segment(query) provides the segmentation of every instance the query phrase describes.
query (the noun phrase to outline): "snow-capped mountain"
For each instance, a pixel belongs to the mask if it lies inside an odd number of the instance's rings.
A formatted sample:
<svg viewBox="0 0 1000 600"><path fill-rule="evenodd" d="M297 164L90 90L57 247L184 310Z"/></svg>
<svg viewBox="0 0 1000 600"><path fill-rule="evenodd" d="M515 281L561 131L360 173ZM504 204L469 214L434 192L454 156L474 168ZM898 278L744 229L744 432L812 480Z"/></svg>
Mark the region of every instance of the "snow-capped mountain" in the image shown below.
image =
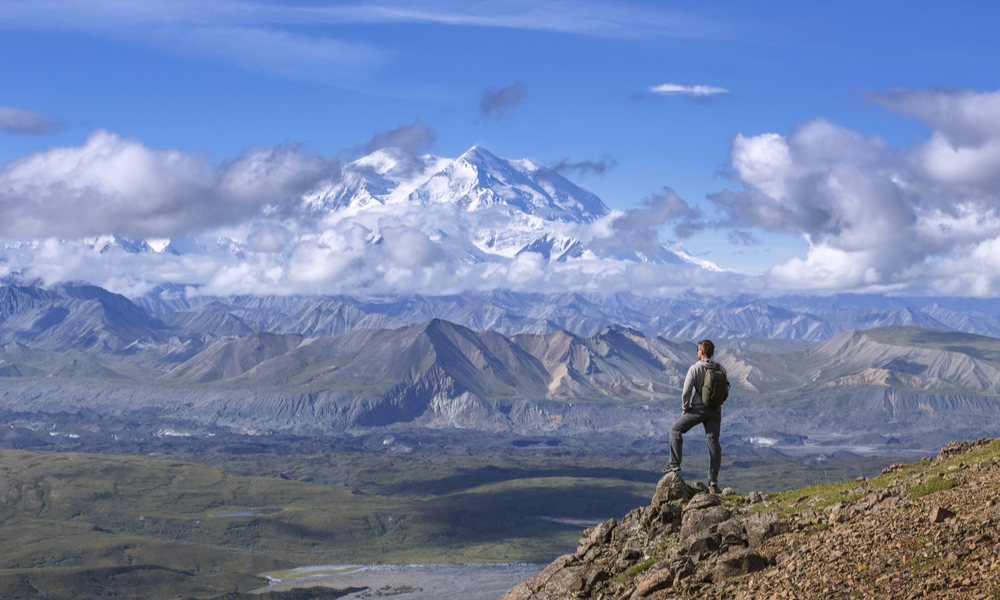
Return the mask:
<svg viewBox="0 0 1000 600"><path fill-rule="evenodd" d="M22 244L5 243L0 260L0 276L39 277L49 282L87 280L135 297L160 284L186 284L211 294L366 293L436 293L505 288L532 291L596 290L633 290L636 280L655 290L676 282L672 269L720 271L716 265L658 241L650 231L662 222L643 222L642 211L612 211L598 196L568 180L557 171L528 159L508 161L476 146L455 159L413 155L397 148L382 149L338 167L333 175L304 192L246 214L235 213L220 225L169 238L144 238L128 232L112 232L83 239L48 240ZM226 212L226 206L205 206L206 210Z"/></svg>
<svg viewBox="0 0 1000 600"><path fill-rule="evenodd" d="M586 227L613 214L598 196L574 184L555 171L529 160L504 160L481 148L475 147L453 160L430 156L413 157L398 149L382 149L345 166L339 178L326 182L304 197L304 207L313 212L338 212L356 217L372 211L391 215L391 207L455 208L466 217L465 235L478 252L510 259L527 252L537 253L548 261L565 261L576 258L593 258L599 255L583 238L588 234ZM662 248L658 255L633 252L624 257L617 255L608 258L666 263L688 263L711 269L714 265Z"/></svg>
<svg viewBox="0 0 1000 600"><path fill-rule="evenodd" d="M324 222L376 217L375 221L407 220L406 211L416 209L455 209L466 217L461 230L470 246L470 255L484 254L509 259L528 252L539 254L548 262L601 256L616 260L694 265L710 270L720 270L713 263L661 246L656 253L638 251L600 252L587 244L587 226L614 215L597 195L572 183L557 172L529 160L505 160L480 147L474 147L456 159L411 155L397 148L381 149L345 165L337 177L327 180L303 196L298 217L301 230L318 229L321 233ZM103 252L117 247L129 253L152 252L179 255L204 253L207 247L218 247L236 254L243 252L246 240L232 239L197 240L189 238L147 240L128 238L112 234L84 240L88 246ZM448 234L438 227L423 231L433 240ZM381 242L381 232L377 230L369 238L374 243ZM265 214L257 222L268 222Z"/></svg>
<svg viewBox="0 0 1000 600"><path fill-rule="evenodd" d="M396 148L382 149L345 166L339 179L326 182L305 197L306 204L313 209L345 209L362 210L370 205L417 204L423 205L454 204L467 211L477 211L498 207L516 211L548 221L565 222L592 222L608 214L610 210L596 195L575 185L557 173L528 160L509 161L497 157L483 148L474 147L455 160L430 156L413 157Z"/></svg>

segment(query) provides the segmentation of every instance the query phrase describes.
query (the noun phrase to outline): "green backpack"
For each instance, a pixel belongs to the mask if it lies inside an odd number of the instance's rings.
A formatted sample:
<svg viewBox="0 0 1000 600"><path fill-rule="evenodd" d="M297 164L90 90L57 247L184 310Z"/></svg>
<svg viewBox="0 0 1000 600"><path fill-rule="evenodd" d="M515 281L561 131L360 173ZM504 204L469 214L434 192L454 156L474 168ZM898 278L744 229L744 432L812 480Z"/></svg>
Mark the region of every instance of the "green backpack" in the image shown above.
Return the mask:
<svg viewBox="0 0 1000 600"><path fill-rule="evenodd" d="M730 386L725 372L717 365L714 367L709 367L705 374L701 394L702 401L705 406L711 408L721 407L728 397Z"/></svg>

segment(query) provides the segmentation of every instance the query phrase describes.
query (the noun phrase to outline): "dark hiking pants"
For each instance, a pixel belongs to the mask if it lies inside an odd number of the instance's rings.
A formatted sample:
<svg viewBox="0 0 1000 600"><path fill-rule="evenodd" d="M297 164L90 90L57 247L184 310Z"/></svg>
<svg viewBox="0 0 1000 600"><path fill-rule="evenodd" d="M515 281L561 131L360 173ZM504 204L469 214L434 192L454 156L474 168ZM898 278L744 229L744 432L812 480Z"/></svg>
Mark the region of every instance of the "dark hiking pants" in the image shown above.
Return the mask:
<svg viewBox="0 0 1000 600"><path fill-rule="evenodd" d="M683 451L683 435L697 425L703 424L710 460L710 465L708 475L708 485L717 485L719 472L721 464L721 447L719 441L721 426L721 410L717 409L690 410L681 415L671 428L670 435L670 461L667 469L680 470Z"/></svg>

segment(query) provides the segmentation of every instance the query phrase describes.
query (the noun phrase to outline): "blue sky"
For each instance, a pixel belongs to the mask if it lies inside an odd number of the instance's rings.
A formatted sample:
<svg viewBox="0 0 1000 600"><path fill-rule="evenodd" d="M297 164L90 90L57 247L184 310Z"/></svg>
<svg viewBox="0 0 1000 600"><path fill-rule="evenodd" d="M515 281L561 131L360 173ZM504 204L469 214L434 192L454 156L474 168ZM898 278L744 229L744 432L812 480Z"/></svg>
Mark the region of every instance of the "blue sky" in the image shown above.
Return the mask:
<svg viewBox="0 0 1000 600"><path fill-rule="evenodd" d="M176 150L222 164L254 148L301 143L304 154L350 158L376 134L418 122L435 135L421 150L451 158L478 144L505 158L530 158L545 163L592 161L610 167L603 173L577 171L569 176L618 210L632 209L667 186L702 212L708 227L681 240L666 222L660 238L734 271L756 277L757 288L893 291L995 295L1000 274L976 274L991 260L996 234L990 224L962 243L928 238L919 244L936 250L902 249L897 261L884 258L906 243L863 244L874 233L860 226L880 219L924 231L995 219L995 181L977 176L944 185L930 165L887 177L912 197L892 216L848 211L851 200L829 200L823 224L805 216L814 193L800 190L817 176L848 168L866 174L866 191L879 187L872 180L917 155L929 155L935 134L946 137L959 155L952 119L984 104L971 127L986 130L999 121L997 8L986 2L864 2L453 2L449 1L358 3L221 1L132 3L0 0L0 164L11 165L35 153L83 145L93 131L104 130L157 151ZM774 147L772 133L793 147L785 172L760 175ZM838 149L857 141L864 165L847 155L815 162L831 136L845 136ZM770 209L785 211L781 222L760 216ZM770 204L757 193L785 193Z"/></svg>

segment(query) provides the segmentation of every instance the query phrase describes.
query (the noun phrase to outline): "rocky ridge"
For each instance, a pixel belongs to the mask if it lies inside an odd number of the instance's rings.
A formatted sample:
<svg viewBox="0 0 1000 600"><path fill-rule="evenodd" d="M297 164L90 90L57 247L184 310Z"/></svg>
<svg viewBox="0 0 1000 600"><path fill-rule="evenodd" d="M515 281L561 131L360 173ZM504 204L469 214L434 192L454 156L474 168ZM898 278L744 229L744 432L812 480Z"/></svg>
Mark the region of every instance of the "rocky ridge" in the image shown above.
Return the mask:
<svg viewBox="0 0 1000 600"><path fill-rule="evenodd" d="M576 552L558 558L536 576L512 588L500 600L558 600L581 597L597 600L658 600L678 598L877 598L882 599L945 598L1000 598L1000 548L997 544L1000 524L1000 440L984 439L974 442L951 442L935 459L889 466L877 477L768 495L756 491L741 497L726 489L721 496L709 494L699 482L690 487L674 472L660 480L650 506L631 511L620 522L613 519L584 532Z"/></svg>

